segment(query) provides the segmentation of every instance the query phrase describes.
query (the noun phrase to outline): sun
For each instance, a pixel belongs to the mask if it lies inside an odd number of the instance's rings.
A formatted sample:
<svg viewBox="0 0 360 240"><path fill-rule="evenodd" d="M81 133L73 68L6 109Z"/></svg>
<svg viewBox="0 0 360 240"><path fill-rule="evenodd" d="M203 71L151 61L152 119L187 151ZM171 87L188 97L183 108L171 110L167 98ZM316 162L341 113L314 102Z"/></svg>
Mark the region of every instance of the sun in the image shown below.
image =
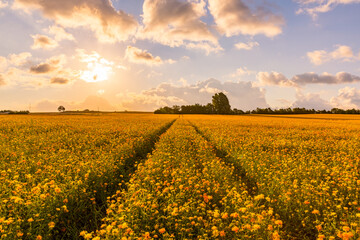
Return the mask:
<svg viewBox="0 0 360 240"><path fill-rule="evenodd" d="M99 82L103 81L108 80L109 76L112 72L112 68L111 65L104 63L100 61L101 62L92 62L88 63L88 67L87 65L88 70L82 71L81 70L80 78L85 81L88 82Z"/></svg>

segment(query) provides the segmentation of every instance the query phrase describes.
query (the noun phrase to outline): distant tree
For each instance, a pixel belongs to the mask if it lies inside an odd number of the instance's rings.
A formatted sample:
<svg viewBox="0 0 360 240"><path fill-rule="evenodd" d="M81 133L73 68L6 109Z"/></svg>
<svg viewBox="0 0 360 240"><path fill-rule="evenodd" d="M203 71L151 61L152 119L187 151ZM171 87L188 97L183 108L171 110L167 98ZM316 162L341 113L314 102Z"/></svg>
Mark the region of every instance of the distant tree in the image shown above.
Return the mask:
<svg viewBox="0 0 360 240"><path fill-rule="evenodd" d="M65 107L61 105L61 106L58 107L58 111L60 112L64 112L65 111Z"/></svg>
<svg viewBox="0 0 360 240"><path fill-rule="evenodd" d="M212 98L212 104L214 108L215 113L222 114L230 114L231 112L231 107L229 103L229 101L227 97L224 93L220 92L221 93L216 93Z"/></svg>

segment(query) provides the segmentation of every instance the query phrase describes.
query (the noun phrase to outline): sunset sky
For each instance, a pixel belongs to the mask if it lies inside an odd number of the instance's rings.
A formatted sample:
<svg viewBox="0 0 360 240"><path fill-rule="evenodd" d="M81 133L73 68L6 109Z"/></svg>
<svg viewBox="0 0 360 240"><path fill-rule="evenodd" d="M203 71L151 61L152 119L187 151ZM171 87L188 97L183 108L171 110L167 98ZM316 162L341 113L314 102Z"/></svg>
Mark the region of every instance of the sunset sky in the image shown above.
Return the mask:
<svg viewBox="0 0 360 240"><path fill-rule="evenodd" d="M300 107L320 109L343 108L360 108L360 0L143 0L0 0L0 109L43 111L57 111L57 106L62 105L68 110L131 110L150 111L163 106L211 103L211 96L221 91L227 95L233 108L249 110L259 107Z"/></svg>

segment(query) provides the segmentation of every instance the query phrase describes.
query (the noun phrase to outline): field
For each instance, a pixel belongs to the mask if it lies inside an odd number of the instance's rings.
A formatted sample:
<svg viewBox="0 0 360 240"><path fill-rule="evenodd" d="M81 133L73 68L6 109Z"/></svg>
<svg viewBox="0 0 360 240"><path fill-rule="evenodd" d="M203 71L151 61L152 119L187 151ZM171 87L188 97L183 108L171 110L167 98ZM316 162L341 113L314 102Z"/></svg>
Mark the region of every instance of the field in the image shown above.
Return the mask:
<svg viewBox="0 0 360 240"><path fill-rule="evenodd" d="M239 116L126 114L34 115L25 116L0 116L0 239L235 239L360 239L360 233L360 116L350 115L317 115L267 116L253 115Z"/></svg>

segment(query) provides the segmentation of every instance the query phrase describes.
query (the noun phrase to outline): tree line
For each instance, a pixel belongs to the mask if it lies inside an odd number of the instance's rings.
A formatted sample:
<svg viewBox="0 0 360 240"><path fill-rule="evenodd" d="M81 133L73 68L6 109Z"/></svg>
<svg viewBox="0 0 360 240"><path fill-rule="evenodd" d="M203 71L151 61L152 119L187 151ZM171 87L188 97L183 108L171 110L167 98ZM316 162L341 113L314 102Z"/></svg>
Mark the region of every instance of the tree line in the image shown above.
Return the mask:
<svg viewBox="0 0 360 240"><path fill-rule="evenodd" d="M205 105L202 105L197 103L193 105L183 105L181 106L175 105L172 107L165 106L158 109L153 112L156 114L225 114L230 115L253 114L360 114L360 109L351 109L345 110L337 108L333 108L330 110L320 110L301 108L298 107L294 108L282 108L278 109L264 108L256 108L255 110L243 111L237 108L231 109L229 101L227 97L224 93L220 92L215 94L212 98L212 102Z"/></svg>
<svg viewBox="0 0 360 240"><path fill-rule="evenodd" d="M0 114L29 114L30 112L28 110L22 111L5 110L0 110Z"/></svg>

